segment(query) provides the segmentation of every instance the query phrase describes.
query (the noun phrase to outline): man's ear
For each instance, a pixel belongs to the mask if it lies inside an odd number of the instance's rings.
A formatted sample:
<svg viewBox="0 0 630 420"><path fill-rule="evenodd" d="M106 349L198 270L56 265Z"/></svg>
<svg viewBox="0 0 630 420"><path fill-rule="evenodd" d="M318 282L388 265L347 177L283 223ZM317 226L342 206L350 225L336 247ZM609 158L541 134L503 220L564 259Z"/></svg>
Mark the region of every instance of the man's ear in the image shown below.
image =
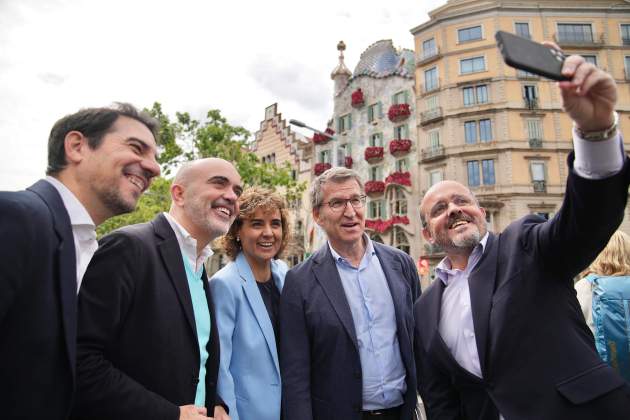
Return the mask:
<svg viewBox="0 0 630 420"><path fill-rule="evenodd" d="M314 221L319 225L320 225L320 221L319 207L316 207L312 209L312 216Z"/></svg>
<svg viewBox="0 0 630 420"><path fill-rule="evenodd" d="M435 239L434 238L427 224L427 226L422 229L422 234L425 240L432 244L433 244Z"/></svg>
<svg viewBox="0 0 630 420"><path fill-rule="evenodd" d="M65 156L68 163L79 164L85 157L86 149L89 149L88 140L81 132L77 131L71 131L66 134L64 141L64 146Z"/></svg>
<svg viewBox="0 0 630 420"><path fill-rule="evenodd" d="M184 205L184 193L185 189L182 185L173 183L170 188L171 197L172 201L175 205L179 207L183 207Z"/></svg>

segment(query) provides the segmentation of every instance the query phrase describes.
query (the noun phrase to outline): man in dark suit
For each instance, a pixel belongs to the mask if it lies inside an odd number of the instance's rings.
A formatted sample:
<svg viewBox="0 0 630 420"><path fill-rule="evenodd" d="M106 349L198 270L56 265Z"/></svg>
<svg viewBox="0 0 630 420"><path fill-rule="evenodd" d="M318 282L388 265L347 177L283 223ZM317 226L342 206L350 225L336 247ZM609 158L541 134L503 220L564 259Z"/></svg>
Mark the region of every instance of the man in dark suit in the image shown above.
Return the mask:
<svg viewBox="0 0 630 420"><path fill-rule="evenodd" d="M120 104L115 107L85 109L61 119L52 128L49 139L47 177L22 192L0 192L0 336L0 405L3 419L68 418L72 404L75 382L75 363L77 290L89 261L97 245L95 227L111 216L133 210L140 195L149 185L150 180L160 172L155 155L157 122L127 104Z"/></svg>
<svg viewBox="0 0 630 420"><path fill-rule="evenodd" d="M362 182L356 172L340 167L326 171L314 181L311 196L313 218L326 232L329 241L309 259L288 272L282 294L280 310L280 359L282 382L283 420L348 420L371 419L388 420L411 419L416 400L416 377L412 351L413 335L412 305L420 294L418 274L411 258L402 251L371 241L365 233L365 196Z"/></svg>
<svg viewBox="0 0 630 420"><path fill-rule="evenodd" d="M442 246L447 256L436 268L437 279L416 304L414 312L416 322L415 347L420 391L430 420L490 420L627 419L630 412L630 388L619 375L599 358L594 345L593 337L582 316L573 286L573 278L597 256L622 220L627 199L630 169L614 114L617 92L614 79L577 55L565 60L563 73L572 80L559 83L564 109L574 121L574 151L569 157L569 173L564 201L559 212L550 220L531 215L514 222L498 235L487 232L484 211L470 191L458 182L446 181L436 184L424 196L420 210L424 226L423 235L430 243Z"/></svg>
<svg viewBox="0 0 630 420"><path fill-rule="evenodd" d="M79 297L78 326L77 373L78 390L73 417L92 420L103 419L118 420L143 418L171 420L184 419L206 419L208 414L219 419L228 418L216 395L219 354L219 343L212 298L203 264L212 253L210 242L227 231L238 211L237 199L242 189L240 176L229 162L214 157L185 164L178 172L171 186L172 205L169 213L160 214L151 222L123 228L104 237L86 273Z"/></svg>

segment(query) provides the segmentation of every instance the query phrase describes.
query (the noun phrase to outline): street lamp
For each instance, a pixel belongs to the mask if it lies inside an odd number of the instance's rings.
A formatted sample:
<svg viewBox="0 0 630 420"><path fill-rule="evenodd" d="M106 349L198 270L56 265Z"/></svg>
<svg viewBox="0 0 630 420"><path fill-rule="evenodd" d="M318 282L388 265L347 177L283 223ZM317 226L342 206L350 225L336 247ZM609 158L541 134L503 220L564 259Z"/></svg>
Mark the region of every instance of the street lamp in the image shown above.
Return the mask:
<svg viewBox="0 0 630 420"><path fill-rule="evenodd" d="M334 136L330 134L319 130L309 126L299 120L291 119L290 118L289 123L298 127L305 128L310 130L321 135L331 139L332 140L334 140Z"/></svg>

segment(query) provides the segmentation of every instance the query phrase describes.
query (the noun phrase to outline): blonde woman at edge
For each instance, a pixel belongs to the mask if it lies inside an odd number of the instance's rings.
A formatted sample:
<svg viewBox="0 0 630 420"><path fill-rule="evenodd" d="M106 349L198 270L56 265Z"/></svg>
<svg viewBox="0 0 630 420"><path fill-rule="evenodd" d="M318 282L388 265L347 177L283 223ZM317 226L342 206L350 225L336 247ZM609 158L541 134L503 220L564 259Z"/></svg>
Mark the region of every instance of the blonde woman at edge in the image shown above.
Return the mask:
<svg viewBox="0 0 630 420"><path fill-rule="evenodd" d="M623 232L618 230L613 235L604 249L591 264L582 274L583 278L575 284L578 299L587 324L594 334L594 327L592 309L592 298L593 286L585 277L591 274L595 274L599 276L630 276L630 236Z"/></svg>
<svg viewBox="0 0 630 420"><path fill-rule="evenodd" d="M287 207L283 198L272 190L258 187L253 187L246 190L239 199L240 212L223 241L223 248L232 261L212 277L210 284L215 301L217 321L220 339L221 350L218 380L218 393L229 408L229 414L232 420L280 420L281 381L277 350L279 301L287 269L286 264L277 258L286 246L289 236Z"/></svg>

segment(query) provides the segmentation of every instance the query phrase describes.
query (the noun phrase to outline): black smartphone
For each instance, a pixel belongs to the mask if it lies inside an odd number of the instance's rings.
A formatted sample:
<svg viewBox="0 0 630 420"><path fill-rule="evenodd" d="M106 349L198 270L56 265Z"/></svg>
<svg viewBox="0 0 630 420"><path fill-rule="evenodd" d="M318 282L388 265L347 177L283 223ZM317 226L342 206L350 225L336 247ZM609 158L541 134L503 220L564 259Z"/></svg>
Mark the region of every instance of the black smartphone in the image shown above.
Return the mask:
<svg viewBox="0 0 630 420"><path fill-rule="evenodd" d="M561 74L561 72L564 60L566 57L561 51L513 34L503 31L498 31L495 35L498 47L506 64L512 67L542 76L553 80L562 81L571 79Z"/></svg>

